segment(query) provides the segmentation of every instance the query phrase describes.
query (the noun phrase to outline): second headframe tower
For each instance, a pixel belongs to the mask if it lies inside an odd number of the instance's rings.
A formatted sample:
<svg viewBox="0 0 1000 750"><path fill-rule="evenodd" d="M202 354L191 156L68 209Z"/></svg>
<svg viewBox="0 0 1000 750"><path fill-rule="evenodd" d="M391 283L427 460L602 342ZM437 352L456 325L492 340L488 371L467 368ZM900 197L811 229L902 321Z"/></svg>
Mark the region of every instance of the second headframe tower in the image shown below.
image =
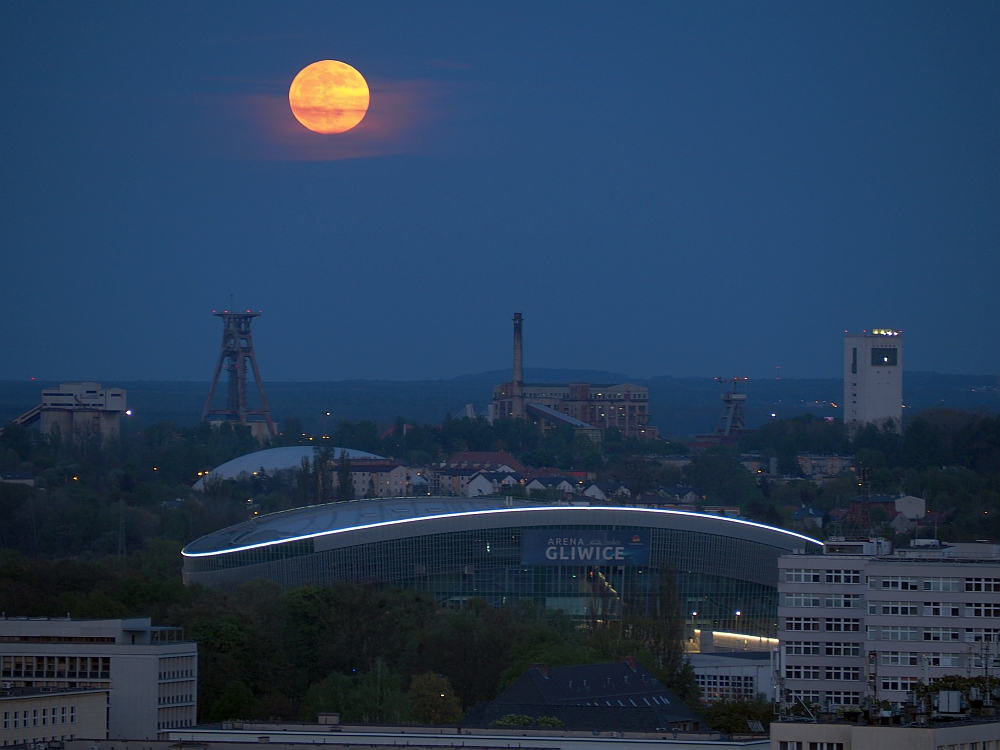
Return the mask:
<svg viewBox="0 0 1000 750"><path fill-rule="evenodd" d="M276 436L276 429L270 413L254 352L250 327L252 319L261 315L250 311L236 313L226 310L221 313L213 311L214 315L223 319L224 325L220 354L214 373L209 393L203 410L202 419L213 422L230 421L250 426L253 435L259 439ZM223 364L228 372L228 390L225 410L212 408ZM247 403L247 370L249 366L252 370L262 409L249 409Z"/></svg>

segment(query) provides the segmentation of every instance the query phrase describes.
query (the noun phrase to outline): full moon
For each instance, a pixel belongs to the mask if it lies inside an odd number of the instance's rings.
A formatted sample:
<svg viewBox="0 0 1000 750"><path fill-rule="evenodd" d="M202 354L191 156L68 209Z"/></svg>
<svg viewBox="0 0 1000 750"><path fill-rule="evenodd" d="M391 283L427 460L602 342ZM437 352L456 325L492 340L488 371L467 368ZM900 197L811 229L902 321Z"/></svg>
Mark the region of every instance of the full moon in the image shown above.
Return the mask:
<svg viewBox="0 0 1000 750"><path fill-rule="evenodd" d="M364 118L369 106L370 96L367 82L356 69L345 63L332 60L322 60L309 65L300 71L292 81L289 91L289 102L293 115L304 127L317 133L328 134L342 133L355 127Z"/></svg>

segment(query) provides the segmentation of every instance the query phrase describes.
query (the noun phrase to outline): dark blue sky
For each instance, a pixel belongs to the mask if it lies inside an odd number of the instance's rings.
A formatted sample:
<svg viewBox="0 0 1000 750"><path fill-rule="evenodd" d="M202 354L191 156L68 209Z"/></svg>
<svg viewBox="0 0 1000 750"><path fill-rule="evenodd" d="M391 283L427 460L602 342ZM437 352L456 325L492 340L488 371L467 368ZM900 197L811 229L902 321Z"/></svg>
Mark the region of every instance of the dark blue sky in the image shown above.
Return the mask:
<svg viewBox="0 0 1000 750"><path fill-rule="evenodd" d="M320 3L174 3L4 3L0 20L0 378L209 379L222 326L209 312L229 305L264 310L254 334L264 380L432 379L509 366L511 312L524 312L527 365L619 370L636 376L701 374L803 377L840 375L843 330L885 326L904 329L907 369L980 374L1000 370L996 303L1000 266L1000 7L995 3L503 3ZM340 136L317 136L298 128L287 108L286 88L300 68L321 58L347 61L368 78L372 107L359 129Z"/></svg>

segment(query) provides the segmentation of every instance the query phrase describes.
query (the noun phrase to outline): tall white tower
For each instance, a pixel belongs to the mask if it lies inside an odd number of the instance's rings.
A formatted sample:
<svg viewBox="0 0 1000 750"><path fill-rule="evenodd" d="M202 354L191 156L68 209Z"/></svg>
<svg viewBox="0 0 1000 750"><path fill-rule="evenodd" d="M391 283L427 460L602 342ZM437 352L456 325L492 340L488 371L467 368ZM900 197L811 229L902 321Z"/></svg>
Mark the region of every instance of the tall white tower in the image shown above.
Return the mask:
<svg viewBox="0 0 1000 750"><path fill-rule="evenodd" d="M845 335L843 419L852 432L864 424L870 423L883 424L890 420L897 431L902 431L902 380L903 348L902 331L890 329L873 329L872 331Z"/></svg>

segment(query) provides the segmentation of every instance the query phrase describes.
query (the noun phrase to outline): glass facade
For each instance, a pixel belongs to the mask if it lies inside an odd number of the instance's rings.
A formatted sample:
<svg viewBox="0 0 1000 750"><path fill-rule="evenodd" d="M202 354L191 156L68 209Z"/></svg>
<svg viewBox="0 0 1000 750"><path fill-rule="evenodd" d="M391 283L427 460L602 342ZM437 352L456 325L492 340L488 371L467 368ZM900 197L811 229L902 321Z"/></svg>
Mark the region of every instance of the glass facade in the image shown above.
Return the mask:
<svg viewBox="0 0 1000 750"><path fill-rule="evenodd" d="M258 578L270 579L285 587L341 581L385 584L427 592L444 605L460 606L475 596L495 606L508 606L524 600L553 609L560 609L577 618L619 616L624 605L646 612L654 605L660 570L675 571L678 597L685 608L688 627L771 636L776 634L777 590L777 558L788 549L734 537L674 529L646 528L650 541L649 565L638 566L610 565L549 566L521 564L521 528L545 529L618 530L619 526L569 526L561 525L496 528L421 535L314 552L313 539L281 543L253 549L185 559L185 580L210 585L231 585Z"/></svg>

